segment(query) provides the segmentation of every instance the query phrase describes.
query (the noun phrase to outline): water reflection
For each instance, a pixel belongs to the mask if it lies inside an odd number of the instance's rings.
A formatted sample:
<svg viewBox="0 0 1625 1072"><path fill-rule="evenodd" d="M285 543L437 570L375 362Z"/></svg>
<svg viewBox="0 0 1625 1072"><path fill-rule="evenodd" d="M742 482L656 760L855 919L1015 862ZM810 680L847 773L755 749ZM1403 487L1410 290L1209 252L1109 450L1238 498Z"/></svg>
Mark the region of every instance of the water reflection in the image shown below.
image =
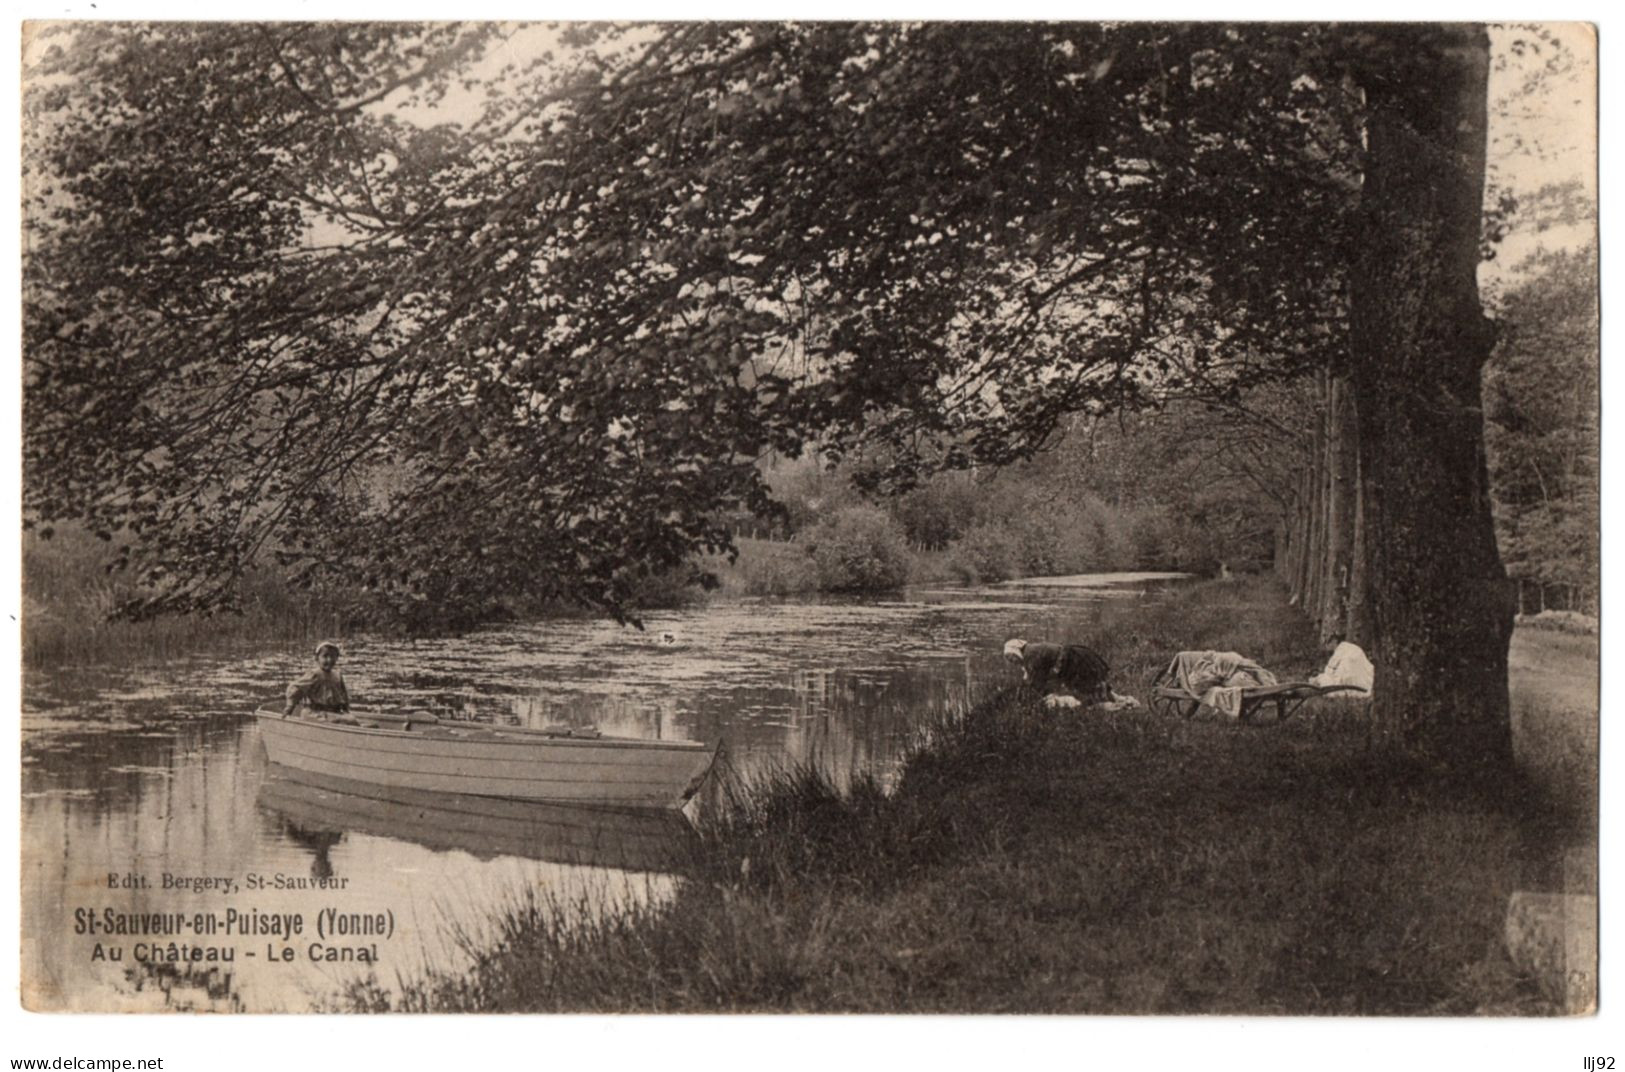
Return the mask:
<svg viewBox="0 0 1625 1072"><path fill-rule="evenodd" d="M294 913L390 913L394 933L379 945L381 978L456 959L447 934L470 930L521 889L536 889L603 908L668 896L674 879L661 873L671 832L620 819L512 812L482 804L436 805L329 786L302 786L269 773L250 713L305 668L310 656L299 648L238 648L142 666L79 666L26 675L23 708L24 1003L39 1009L243 1008L254 1011L311 1009L367 967L312 959L306 942L293 944L296 960L269 964L264 942L231 942L239 956L229 965L133 959L135 941L84 931L85 913ZM1055 635L1088 614L1099 590L997 588L916 593L883 602L746 602L649 616L645 633L593 621L528 623L430 643L351 637L345 671L354 693L369 703L433 708L447 715L534 726L563 722L633 737L726 740L731 766L746 776L785 765L812 764L842 783L859 772L885 777L922 720L961 710L985 684L1007 679L998 649L1005 635ZM98 945L124 947L124 960L93 959ZM193 879L231 879L230 890L198 888Z"/></svg>
<svg viewBox="0 0 1625 1072"><path fill-rule="evenodd" d="M322 821L303 817L297 814L290 817L285 809L280 809L273 791L275 783L268 783L261 788L259 796L260 806L274 811L282 811L284 819L280 831L289 843L310 851L312 859L310 871L311 877L319 882L333 878L335 874L330 855L332 848L340 842L344 835L343 829L325 826Z"/></svg>
<svg viewBox="0 0 1625 1072"><path fill-rule="evenodd" d="M280 820L285 838L311 852L311 875L319 880L334 877L329 853L347 833L373 835L411 842L434 851L460 850L480 859L510 856L575 865L633 871L666 871L679 862L692 836L692 827L680 813L589 808L391 788L337 779L322 779L273 767L271 777L260 787L258 805Z"/></svg>

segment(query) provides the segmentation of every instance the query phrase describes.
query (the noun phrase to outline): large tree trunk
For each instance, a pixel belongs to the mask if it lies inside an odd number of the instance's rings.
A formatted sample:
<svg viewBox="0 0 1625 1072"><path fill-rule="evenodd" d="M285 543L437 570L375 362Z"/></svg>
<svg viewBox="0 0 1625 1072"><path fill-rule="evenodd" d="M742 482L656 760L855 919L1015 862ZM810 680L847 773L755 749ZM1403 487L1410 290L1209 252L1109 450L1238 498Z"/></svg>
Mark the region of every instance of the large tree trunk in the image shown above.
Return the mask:
<svg viewBox="0 0 1625 1072"><path fill-rule="evenodd" d="M1370 629L1364 617L1363 568L1361 564L1363 515L1357 454L1358 432L1352 389L1346 377L1323 371L1317 381L1318 414L1300 474L1293 508L1284 519L1279 532L1278 574L1287 582L1295 602L1317 627L1321 643L1328 648L1342 639L1367 647Z"/></svg>
<svg viewBox="0 0 1625 1072"><path fill-rule="evenodd" d="M1506 663L1515 603L1495 546L1484 452L1480 375L1493 343L1493 329L1483 314L1476 285L1484 176L1488 36L1482 27L1451 25L1423 31L1414 26L1372 28L1362 40L1357 77L1368 107L1367 156L1351 299L1353 379L1357 399L1368 615L1373 629L1377 673L1373 716L1379 733L1428 761L1461 771L1501 771L1512 760Z"/></svg>

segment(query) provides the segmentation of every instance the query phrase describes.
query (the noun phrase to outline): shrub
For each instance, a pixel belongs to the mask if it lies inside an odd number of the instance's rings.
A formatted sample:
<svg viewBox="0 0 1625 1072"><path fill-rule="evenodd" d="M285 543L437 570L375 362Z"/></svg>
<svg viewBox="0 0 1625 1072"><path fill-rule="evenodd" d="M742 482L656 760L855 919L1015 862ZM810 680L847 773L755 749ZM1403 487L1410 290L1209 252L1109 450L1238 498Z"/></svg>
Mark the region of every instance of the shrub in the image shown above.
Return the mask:
<svg viewBox="0 0 1625 1072"><path fill-rule="evenodd" d="M787 461L770 470L765 476L775 501L783 506L782 523L787 535L793 535L815 528L821 520L857 502L858 495L847 472L830 470L814 458L803 458L792 461Z"/></svg>
<svg viewBox="0 0 1625 1072"><path fill-rule="evenodd" d="M1147 510L1134 517L1130 530L1132 568L1143 570L1162 570L1172 568L1175 564L1172 543L1169 530L1171 526L1170 518L1161 510Z"/></svg>
<svg viewBox="0 0 1625 1072"><path fill-rule="evenodd" d="M956 573L969 583L996 583L1010 578L1017 573L1020 560L1020 545L1017 536L1002 524L984 523L971 528L950 548L950 560Z"/></svg>
<svg viewBox="0 0 1625 1072"><path fill-rule="evenodd" d="M667 609L690 606L703 601L705 589L702 568L686 564L679 567L661 570L641 570L629 571L631 586L630 606L638 610Z"/></svg>
<svg viewBox="0 0 1625 1072"><path fill-rule="evenodd" d="M804 541L815 564L819 587L826 591L851 592L884 590L899 587L908 580L910 557L901 528L889 514L875 507L859 505L841 509L809 531Z"/></svg>
<svg viewBox="0 0 1625 1072"><path fill-rule="evenodd" d="M761 540L739 540L739 557L728 571L722 574L724 590L751 596L779 596L816 591L819 586L818 570L805 545Z"/></svg>
<svg viewBox="0 0 1625 1072"><path fill-rule="evenodd" d="M1021 567L1027 576L1062 575L1109 571L1120 568L1120 553L1105 544L1107 539L1101 534L1110 509L1097 503L1087 501L1079 503L1063 504L1034 503L1021 514L1027 519L1021 531Z"/></svg>
<svg viewBox="0 0 1625 1072"><path fill-rule="evenodd" d="M1067 573L1066 563L1068 559L1065 519L1053 511L1029 510L1024 515L1024 523L1012 533L1015 539L1015 574L1023 576L1047 576Z"/></svg>
<svg viewBox="0 0 1625 1072"><path fill-rule="evenodd" d="M1086 508L1083 532L1080 536L1080 549L1083 572L1104 572L1118 569L1125 556L1119 515L1103 504L1091 503Z"/></svg>
<svg viewBox="0 0 1625 1072"><path fill-rule="evenodd" d="M892 511L899 520L911 545L925 550L941 550L960 537L975 522L979 508L984 505L985 491L969 473L943 473L935 476L926 484L903 495L892 503Z"/></svg>

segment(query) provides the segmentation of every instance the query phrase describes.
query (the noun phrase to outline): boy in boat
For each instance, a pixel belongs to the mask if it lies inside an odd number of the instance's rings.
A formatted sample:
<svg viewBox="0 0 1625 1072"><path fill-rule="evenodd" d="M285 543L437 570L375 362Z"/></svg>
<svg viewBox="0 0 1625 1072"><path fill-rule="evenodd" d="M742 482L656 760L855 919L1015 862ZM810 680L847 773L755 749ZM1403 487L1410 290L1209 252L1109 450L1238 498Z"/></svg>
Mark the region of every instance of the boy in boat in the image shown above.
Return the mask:
<svg viewBox="0 0 1625 1072"><path fill-rule="evenodd" d="M1114 699L1108 684L1109 666L1099 654L1081 645L1067 645L1011 639L1004 645L1004 658L1023 667L1023 681L1041 691L1055 685L1070 689L1085 703L1105 702Z"/></svg>
<svg viewBox="0 0 1625 1072"><path fill-rule="evenodd" d="M343 678L336 666L342 653L339 645L332 641L323 641L316 649L318 668L298 679L287 687L284 715L291 715L303 706L321 715L348 712L349 698Z"/></svg>

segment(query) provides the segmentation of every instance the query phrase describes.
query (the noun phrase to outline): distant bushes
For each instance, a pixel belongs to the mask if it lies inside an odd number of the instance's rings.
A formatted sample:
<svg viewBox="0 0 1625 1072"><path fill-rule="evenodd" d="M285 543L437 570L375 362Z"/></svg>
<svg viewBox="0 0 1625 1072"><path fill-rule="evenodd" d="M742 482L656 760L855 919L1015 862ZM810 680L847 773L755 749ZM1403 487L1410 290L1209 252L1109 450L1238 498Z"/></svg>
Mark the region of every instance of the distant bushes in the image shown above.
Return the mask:
<svg viewBox="0 0 1625 1072"><path fill-rule="evenodd" d="M1006 520L986 520L973 525L947 546L946 560L953 575L966 583L995 583L1013 578L1137 570L1172 570L1182 568L1178 528L1160 512L1127 512L1090 499L1060 505L1028 497L1009 502L1001 512Z"/></svg>
<svg viewBox="0 0 1625 1072"><path fill-rule="evenodd" d="M725 593L778 596L817 591L850 593L889 590L908 583L937 582L992 584L1017 578L1137 570L1180 570L1207 559L1201 526L1168 510L1110 504L1084 490L1061 494L1052 487L1010 475L942 474L898 498L864 500L852 486L822 471L794 465L771 481L785 508L784 540L740 539L737 563L715 562Z"/></svg>
<svg viewBox="0 0 1625 1072"><path fill-rule="evenodd" d="M719 559L710 564L719 574L722 591L727 594L757 596L784 596L818 591L819 587L817 566L803 544L758 539L742 538L737 541L740 550L737 560L731 564Z"/></svg>
<svg viewBox="0 0 1625 1072"><path fill-rule="evenodd" d="M1019 538L1011 528L1002 524L984 523L971 528L949 546L947 560L950 569L957 578L968 584L995 583L1009 579L1018 572Z"/></svg>
<svg viewBox="0 0 1625 1072"><path fill-rule="evenodd" d="M637 569L626 571L625 578L629 583L630 597L629 604L633 610L673 609L692 605L704 599L704 589L700 582L702 571L686 564L680 568L659 570Z"/></svg>
<svg viewBox="0 0 1625 1072"><path fill-rule="evenodd" d="M910 544L907 524L883 506L859 503L843 505L785 542L740 538L737 563L715 562L724 592L737 595L781 596L820 591L842 593L884 591L912 583L943 582L994 584L1023 577L1123 571L1180 569L1182 549L1190 542L1175 519L1151 510L1128 513L1094 501L1068 505L1014 501L1003 504L1004 519L995 519L991 509L940 548Z"/></svg>
<svg viewBox="0 0 1625 1072"><path fill-rule="evenodd" d="M471 597L453 573L431 578L421 589L385 585L370 589L319 580L306 589L290 582L287 571L270 562L249 568L237 582L237 608L208 615L169 615L146 621L114 620L119 606L139 593L131 576L105 568L116 547L75 525L63 524L47 539L31 531L23 535L23 658L28 666L55 666L111 660L165 659L224 645L302 643L321 637L342 637L358 631L413 635L435 635L466 631L490 623L525 618L553 618L597 613L574 603ZM630 612L685 606L705 598L694 566L670 570L632 569L627 574ZM780 561L753 555L750 561L778 570L778 593L815 590L814 569L799 546Z"/></svg>
<svg viewBox="0 0 1625 1072"><path fill-rule="evenodd" d="M741 541L741 560L724 575L724 589L766 595L812 590L879 591L906 582L994 583L1024 577L1144 570L1211 573L1227 544L1226 528L1190 511L1161 505L1134 491L1137 482L1132 473L1105 472L1080 438L1072 454L1056 454L997 470L938 472L897 497L867 496L855 486L850 472L829 468L814 458L779 461L763 473L782 511L773 528L779 546L803 548L812 558L812 576L796 555L774 552L771 564L755 561L766 542ZM1231 565L1246 564L1230 554Z"/></svg>
<svg viewBox="0 0 1625 1072"><path fill-rule="evenodd" d="M874 506L856 505L841 509L811 528L803 541L814 563L819 589L833 592L881 591L901 587L910 578L911 556L900 524L886 511Z"/></svg>
<svg viewBox="0 0 1625 1072"><path fill-rule="evenodd" d="M844 593L883 591L901 587L916 575L916 562L897 523L884 509L860 504L841 507L824 519L808 526L792 542L740 538L738 559L731 563L719 558L707 563L719 576L722 592L738 595L781 596L822 591Z"/></svg>
<svg viewBox="0 0 1625 1072"><path fill-rule="evenodd" d="M910 545L921 550L936 551L945 549L983 519L987 493L971 473L945 473L901 496L888 505L901 524Z"/></svg>

